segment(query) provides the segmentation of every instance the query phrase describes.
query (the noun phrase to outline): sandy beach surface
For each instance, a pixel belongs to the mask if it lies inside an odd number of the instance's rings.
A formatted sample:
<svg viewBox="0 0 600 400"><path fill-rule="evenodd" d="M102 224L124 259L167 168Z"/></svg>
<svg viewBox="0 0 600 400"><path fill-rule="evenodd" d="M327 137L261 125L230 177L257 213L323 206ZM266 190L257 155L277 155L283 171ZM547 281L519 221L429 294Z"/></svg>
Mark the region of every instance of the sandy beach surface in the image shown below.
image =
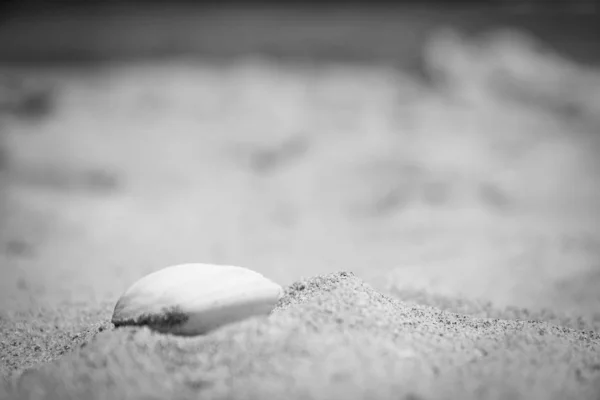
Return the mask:
<svg viewBox="0 0 600 400"><path fill-rule="evenodd" d="M296 282L288 288L285 296L270 316L254 318L216 330L206 336L185 338L155 333L146 328L111 328L106 320L81 333L85 339L96 336L67 356L21 376L15 386L15 398L90 399L163 399L262 399L269 398L324 399L340 398L353 399L502 399L597 399L600 392L600 334L591 330L582 331L577 321L559 321L519 312L513 314L481 308L474 303L462 302L462 313L416 304L411 304L380 294L350 273L343 272Z"/></svg>
<svg viewBox="0 0 600 400"><path fill-rule="evenodd" d="M404 63L316 62L244 55L232 61L211 57L172 56L162 60L113 61L80 66L61 62L34 68L2 63L0 102L0 398L31 399L207 398L224 399L393 399L598 399L600 395L600 165L597 155L600 148L600 75L595 67L576 63L539 48L531 39L506 30L472 41L455 31L440 29L423 39L422 52ZM109 321L117 298L137 279L164 266L188 262L231 264L252 268L284 286L288 292L271 315L230 325L202 337L182 338L157 334L145 328L114 328ZM126 49L134 42L105 40L96 31L99 53ZM79 51L86 47L60 36L46 51L56 46ZM347 35L370 29L366 23L343 25ZM13 51L11 42L0 28L0 48ZM135 38L150 50L140 23ZM21 47L38 46L36 39L22 39ZM261 43L276 43L264 31ZM229 23L251 32L250 19L247 25ZM391 23L383 38L394 37ZM111 32L120 32L115 18ZM303 32L313 40L315 29Z"/></svg>

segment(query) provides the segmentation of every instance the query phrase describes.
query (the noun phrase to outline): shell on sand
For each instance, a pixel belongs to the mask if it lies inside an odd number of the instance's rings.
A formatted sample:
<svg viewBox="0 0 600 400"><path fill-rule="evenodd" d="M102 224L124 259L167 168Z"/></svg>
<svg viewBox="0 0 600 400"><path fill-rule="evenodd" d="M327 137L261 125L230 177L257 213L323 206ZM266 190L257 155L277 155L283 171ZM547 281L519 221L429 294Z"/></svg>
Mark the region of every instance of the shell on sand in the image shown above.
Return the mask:
<svg viewBox="0 0 600 400"><path fill-rule="evenodd" d="M226 324L239 321L253 316L266 315L272 311L283 294L282 287L256 272L246 268L235 266L194 263L171 266L145 276L133 284L118 300L113 313L112 322L116 327L129 325L146 326L160 332L181 335L201 335Z"/></svg>

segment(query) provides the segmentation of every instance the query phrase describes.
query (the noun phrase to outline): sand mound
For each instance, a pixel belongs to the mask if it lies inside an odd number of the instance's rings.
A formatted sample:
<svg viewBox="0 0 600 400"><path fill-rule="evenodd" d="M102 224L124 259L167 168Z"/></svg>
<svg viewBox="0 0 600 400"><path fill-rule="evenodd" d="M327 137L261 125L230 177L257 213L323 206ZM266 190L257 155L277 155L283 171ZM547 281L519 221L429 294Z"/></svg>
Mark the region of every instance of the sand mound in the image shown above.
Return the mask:
<svg viewBox="0 0 600 400"><path fill-rule="evenodd" d="M142 399L190 399L194 398L229 399L339 399L457 398L596 399L600 391L600 335L593 331L580 331L539 321L481 318L453 313L432 307L402 302L379 293L350 273L338 273L314 278L291 285L275 311L268 317L252 319L225 327L203 337L182 338L154 333L146 328L136 329L129 328L105 331L74 352L37 370L31 370L22 375L14 392L15 398L92 399L123 398Z"/></svg>

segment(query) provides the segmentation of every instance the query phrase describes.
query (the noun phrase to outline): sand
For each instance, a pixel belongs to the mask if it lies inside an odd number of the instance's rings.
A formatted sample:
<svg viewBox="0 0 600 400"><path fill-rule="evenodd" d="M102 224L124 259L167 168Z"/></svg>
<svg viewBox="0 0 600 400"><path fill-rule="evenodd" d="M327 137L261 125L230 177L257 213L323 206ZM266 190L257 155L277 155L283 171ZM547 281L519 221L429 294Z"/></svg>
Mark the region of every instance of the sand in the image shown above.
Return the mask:
<svg viewBox="0 0 600 400"><path fill-rule="evenodd" d="M444 399L448 398L479 399L597 399L600 394L600 336L597 332L577 330L548 321L520 319L528 315L505 314L503 318L486 318L452 312L433 307L403 302L380 293L351 273L341 272L299 281L288 287L285 296L270 316L253 318L223 327L201 337L185 338L156 333L144 327L114 329L105 321L85 328L72 353L24 374L16 381L11 393L14 399L116 399L120 398L143 399L256 399L277 398L300 399ZM473 313L482 312L476 304L469 304Z"/></svg>
<svg viewBox="0 0 600 400"><path fill-rule="evenodd" d="M53 88L40 104L2 99L0 158L0 376L0 397L49 398L480 398L599 398L600 268L598 126L599 72L531 50L525 42L504 34L483 43L465 41L448 32L440 32L419 52L422 20L403 13L403 24L356 25L351 14L336 27L357 49L345 49L374 61L388 51L400 67L340 63L290 65L251 57L224 64L215 59L188 59L18 71ZM108 321L117 298L127 286L146 273L180 262L228 263L254 269L290 289L273 315L232 325L201 338L181 339L140 329L115 329ZM133 41L120 41L133 21L120 16L109 23L84 24L87 34L51 37L47 31L66 32L78 27L55 20L50 25L34 24L36 34L15 41L14 24L0 32L0 49L38 49L45 58L59 48L94 59L88 40L94 38L96 56L155 50L158 23L140 23ZM187 16L181 25L167 15L164 49L182 38L198 40L197 50L235 52L240 43L250 54L267 42L275 55L312 45L317 53L331 50L318 34L333 27L320 15L312 21L324 29L309 29L294 17L301 35L274 42L281 18L251 19L264 30L226 18L236 34L228 36ZM432 74L433 83L414 76L414 69ZM207 27L214 34L189 34ZM566 47L582 49L582 39Z"/></svg>

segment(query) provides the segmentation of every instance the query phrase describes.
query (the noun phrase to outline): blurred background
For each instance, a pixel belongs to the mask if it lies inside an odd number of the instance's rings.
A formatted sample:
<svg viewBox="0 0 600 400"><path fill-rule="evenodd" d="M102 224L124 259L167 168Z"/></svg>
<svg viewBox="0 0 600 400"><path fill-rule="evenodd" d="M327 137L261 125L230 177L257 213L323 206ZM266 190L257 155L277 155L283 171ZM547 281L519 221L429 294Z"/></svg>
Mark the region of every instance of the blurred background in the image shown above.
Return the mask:
<svg viewBox="0 0 600 400"><path fill-rule="evenodd" d="M489 301L499 306L525 307L600 318L600 159L600 32L598 0L523 0L386 2L245 2L71 1L16 0L2 3L0 20L0 302L3 310L26 310L37 307L91 307L113 302L132 282L148 272L173 264L195 261L249 266L285 286L302 277L342 270L351 271L380 290L408 300L421 293Z"/></svg>

